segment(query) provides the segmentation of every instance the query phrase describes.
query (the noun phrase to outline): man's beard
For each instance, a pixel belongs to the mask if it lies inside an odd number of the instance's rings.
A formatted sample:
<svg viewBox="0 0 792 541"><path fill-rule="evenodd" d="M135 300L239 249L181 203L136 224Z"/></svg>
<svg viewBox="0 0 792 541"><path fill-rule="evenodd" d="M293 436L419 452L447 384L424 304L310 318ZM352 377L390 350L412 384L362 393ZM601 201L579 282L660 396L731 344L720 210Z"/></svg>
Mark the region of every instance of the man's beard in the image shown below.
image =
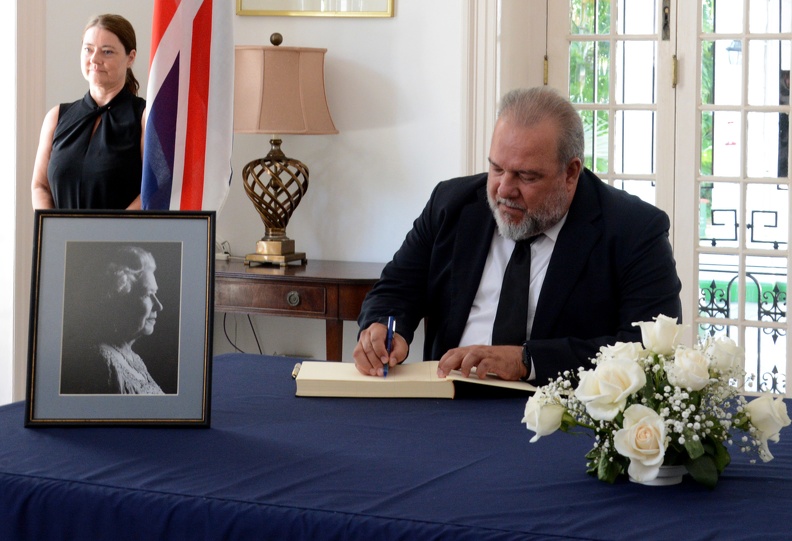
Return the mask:
<svg viewBox="0 0 792 541"><path fill-rule="evenodd" d="M487 198L501 236L505 238L517 241L526 239L545 232L561 220L568 210L567 195L563 185L559 186L540 207L533 211L526 211L523 207L505 199L493 198L488 190ZM525 213L519 222L511 222L504 219L498 208L498 203L514 208L522 209Z"/></svg>

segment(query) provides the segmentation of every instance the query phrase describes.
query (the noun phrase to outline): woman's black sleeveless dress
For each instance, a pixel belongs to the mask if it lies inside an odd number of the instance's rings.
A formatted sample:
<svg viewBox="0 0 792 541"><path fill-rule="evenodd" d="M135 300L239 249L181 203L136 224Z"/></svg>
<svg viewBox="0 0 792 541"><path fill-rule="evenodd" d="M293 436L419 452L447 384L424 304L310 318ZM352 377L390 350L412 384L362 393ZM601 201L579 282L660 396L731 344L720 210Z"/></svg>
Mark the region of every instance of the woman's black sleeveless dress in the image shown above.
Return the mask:
<svg viewBox="0 0 792 541"><path fill-rule="evenodd" d="M142 162L141 157L142 115L145 108L145 100L136 96L125 88L106 105L99 108L88 92L81 100L68 104L61 104L47 174L55 205L58 209L125 209L141 193ZM101 118L96 131L92 132L97 117Z"/></svg>

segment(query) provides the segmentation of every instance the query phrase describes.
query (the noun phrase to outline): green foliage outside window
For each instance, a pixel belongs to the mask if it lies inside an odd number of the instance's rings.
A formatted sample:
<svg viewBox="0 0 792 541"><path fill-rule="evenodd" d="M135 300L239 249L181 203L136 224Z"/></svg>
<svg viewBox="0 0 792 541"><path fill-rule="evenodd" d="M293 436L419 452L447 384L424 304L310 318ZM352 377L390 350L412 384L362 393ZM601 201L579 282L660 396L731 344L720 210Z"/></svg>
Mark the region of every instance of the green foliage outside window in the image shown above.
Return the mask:
<svg viewBox="0 0 792 541"><path fill-rule="evenodd" d="M701 59L701 104L714 104L714 41L702 42ZM710 112L702 113L701 122L701 158L700 171L702 175L713 175L713 144L714 140L713 123L714 115ZM702 0L702 31L706 33L714 33L714 0Z"/></svg>
<svg viewBox="0 0 792 541"><path fill-rule="evenodd" d="M610 87L610 41L592 40L579 41L575 40L571 44L569 50L569 96L571 103L582 104L608 103ZM608 35L611 30L611 2L607 0L572 0L570 4L570 34L575 35ZM585 165L596 172L608 172L608 137L610 122L606 111L581 111L586 139Z"/></svg>

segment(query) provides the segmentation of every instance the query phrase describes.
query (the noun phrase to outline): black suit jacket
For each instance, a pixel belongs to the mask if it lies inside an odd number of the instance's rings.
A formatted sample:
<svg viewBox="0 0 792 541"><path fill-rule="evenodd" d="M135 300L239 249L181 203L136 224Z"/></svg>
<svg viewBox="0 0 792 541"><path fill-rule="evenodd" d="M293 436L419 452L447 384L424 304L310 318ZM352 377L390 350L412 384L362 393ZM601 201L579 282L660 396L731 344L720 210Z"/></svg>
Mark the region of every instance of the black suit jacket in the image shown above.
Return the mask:
<svg viewBox="0 0 792 541"><path fill-rule="evenodd" d="M528 349L533 359L538 383L542 384L564 370L586 365L602 345L641 340L640 330L632 322L648 321L660 314L681 318L680 285L668 237L669 219L664 212L632 195L607 185L585 168L581 174L567 218L557 240L539 298ZM479 284L496 224L486 200L487 173L440 182L391 262L384 268L381 278L366 298L358 321L362 330L374 322L385 322L389 315L396 316L397 332L411 342L420 320L426 319L424 359L438 359L448 350L458 346Z"/></svg>

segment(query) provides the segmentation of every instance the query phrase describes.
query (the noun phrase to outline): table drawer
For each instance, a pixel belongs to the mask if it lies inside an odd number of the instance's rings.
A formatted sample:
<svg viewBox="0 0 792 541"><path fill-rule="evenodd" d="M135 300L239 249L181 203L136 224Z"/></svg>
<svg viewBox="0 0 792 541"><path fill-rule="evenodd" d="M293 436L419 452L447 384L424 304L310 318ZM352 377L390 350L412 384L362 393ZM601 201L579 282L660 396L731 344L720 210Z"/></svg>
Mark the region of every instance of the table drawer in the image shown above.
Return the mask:
<svg viewBox="0 0 792 541"><path fill-rule="evenodd" d="M277 284L270 282L264 285L253 282L229 281L218 279L215 288L215 297L216 309L222 311L227 307L230 311L257 312L292 312L322 316L327 313L327 292L325 287L290 284Z"/></svg>

